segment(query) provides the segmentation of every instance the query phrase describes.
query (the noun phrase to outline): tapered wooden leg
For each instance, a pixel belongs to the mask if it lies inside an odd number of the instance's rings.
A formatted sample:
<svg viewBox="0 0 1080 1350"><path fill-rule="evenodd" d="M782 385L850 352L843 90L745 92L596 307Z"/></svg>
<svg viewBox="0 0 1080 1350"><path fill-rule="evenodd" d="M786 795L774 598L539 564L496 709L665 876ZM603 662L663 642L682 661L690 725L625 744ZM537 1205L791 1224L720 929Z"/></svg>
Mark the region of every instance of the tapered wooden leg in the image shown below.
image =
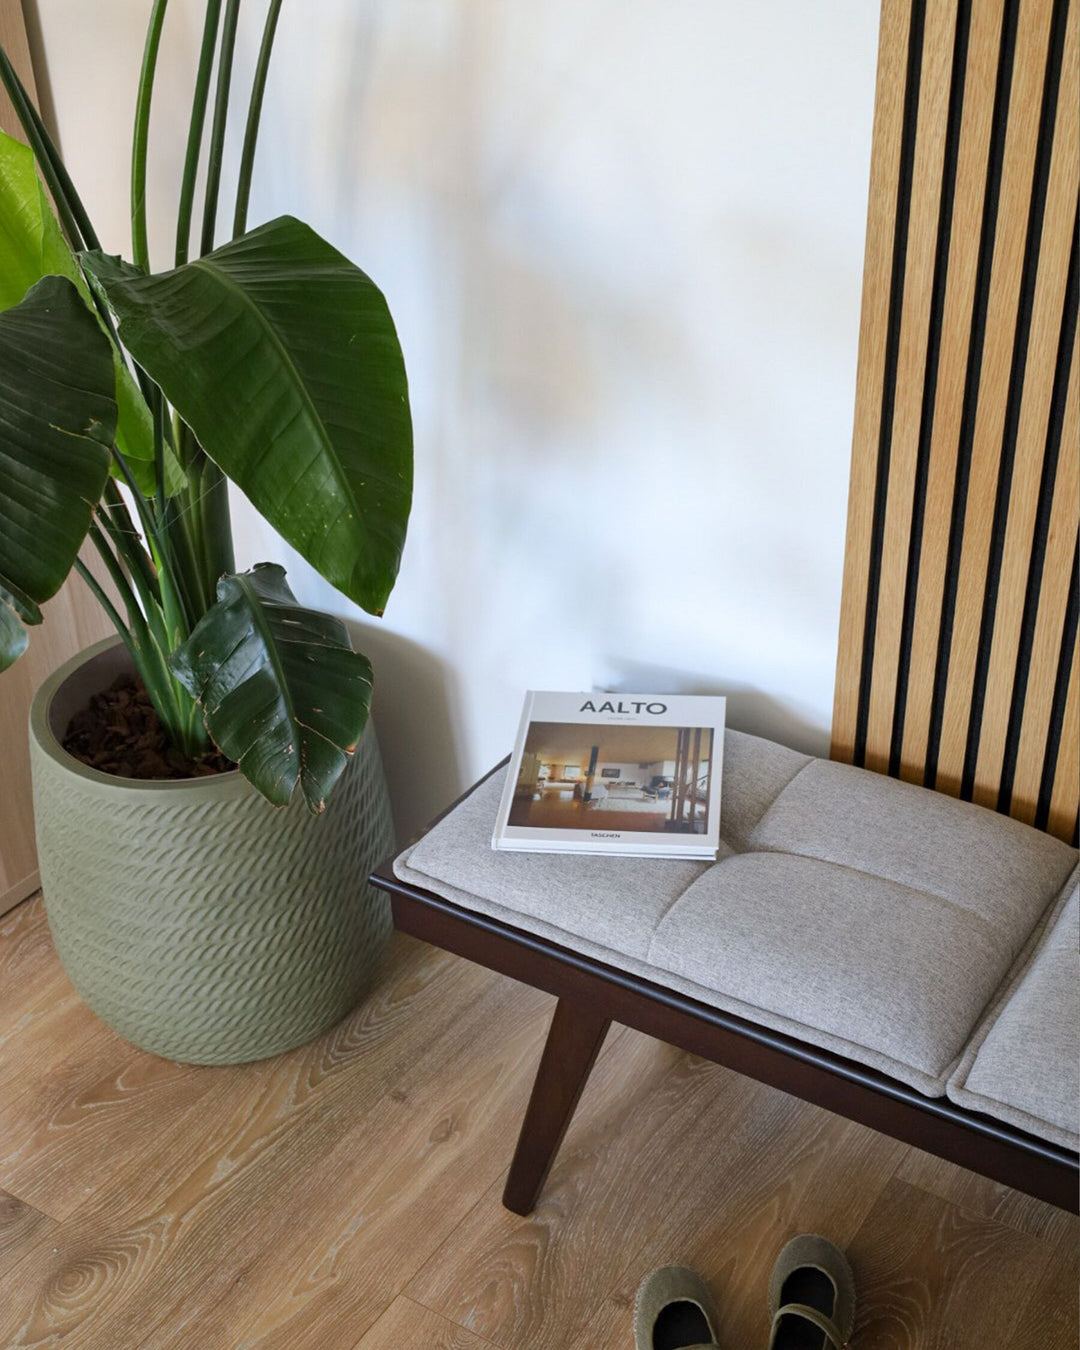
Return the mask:
<svg viewBox="0 0 1080 1350"><path fill-rule="evenodd" d="M553 1017L503 1195L504 1207L523 1216L532 1211L558 1150L611 1021L580 1003L571 1002L564 998L559 1000Z"/></svg>

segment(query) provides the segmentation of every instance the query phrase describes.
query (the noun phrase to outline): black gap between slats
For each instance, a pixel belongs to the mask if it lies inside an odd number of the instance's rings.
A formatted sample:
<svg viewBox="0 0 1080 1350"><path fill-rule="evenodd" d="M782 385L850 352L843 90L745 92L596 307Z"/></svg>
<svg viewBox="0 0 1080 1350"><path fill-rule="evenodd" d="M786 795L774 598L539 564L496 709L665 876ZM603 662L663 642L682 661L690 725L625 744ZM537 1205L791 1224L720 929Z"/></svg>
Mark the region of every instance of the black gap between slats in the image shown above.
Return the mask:
<svg viewBox="0 0 1080 1350"><path fill-rule="evenodd" d="M1031 205L1028 217L1015 338L1013 348L991 537L960 794L963 799L970 800L973 794L991 657L1019 425L1051 161L1058 94L1061 80L1065 26L1070 0L1054 0L1033 178Z"/></svg>
<svg viewBox="0 0 1080 1350"><path fill-rule="evenodd" d="M1070 587L1064 625L1049 728L1034 824L1037 828L1045 830L1048 823L1058 762L1068 689L1078 632L1078 614L1080 610L1080 578L1078 574L1079 553L1074 547Z"/></svg>
<svg viewBox="0 0 1080 1350"><path fill-rule="evenodd" d="M1039 490L1033 547L1027 583L997 808L1000 812L1010 812L1030 669L1061 444L1071 360L1076 334L1079 295L1077 222L1074 222L1064 306L1049 417L1044 461Z"/></svg>
<svg viewBox="0 0 1080 1350"><path fill-rule="evenodd" d="M1016 43L1019 0L1008 0L1005 6L995 92L972 315L972 330L967 362L940 623L924 777L924 784L933 789L936 785L961 556L974 431L979 394L987 318L989 292Z"/></svg>
<svg viewBox="0 0 1080 1350"><path fill-rule="evenodd" d="M971 0L960 0L957 16L949 100L935 260L915 478L913 490L913 509L908 554L888 771L893 777L899 776L906 716L906 704L910 671L929 470L951 236L970 29Z"/></svg>
<svg viewBox="0 0 1080 1350"><path fill-rule="evenodd" d="M865 614L853 760L860 767L865 764L866 745L881 570L893 421L905 275L925 23L925 0L913 0L910 26L892 265L873 515L868 572L867 606Z"/></svg>

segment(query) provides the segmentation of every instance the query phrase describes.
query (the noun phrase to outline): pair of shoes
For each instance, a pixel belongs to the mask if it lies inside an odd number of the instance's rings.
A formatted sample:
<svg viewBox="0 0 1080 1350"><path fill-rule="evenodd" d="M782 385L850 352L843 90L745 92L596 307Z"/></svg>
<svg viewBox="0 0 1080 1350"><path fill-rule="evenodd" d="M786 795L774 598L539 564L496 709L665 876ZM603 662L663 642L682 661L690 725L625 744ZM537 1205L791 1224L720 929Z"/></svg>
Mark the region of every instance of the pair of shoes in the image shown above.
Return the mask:
<svg viewBox="0 0 1080 1350"><path fill-rule="evenodd" d="M844 1253L825 1238L804 1234L791 1240L782 1250L772 1272L769 1295L772 1320L769 1350L847 1350L854 1321L855 1291L852 1273ZM635 1350L719 1350L717 1338L718 1314L712 1295L700 1275L684 1266L666 1266L647 1275L639 1288L634 1311Z"/></svg>

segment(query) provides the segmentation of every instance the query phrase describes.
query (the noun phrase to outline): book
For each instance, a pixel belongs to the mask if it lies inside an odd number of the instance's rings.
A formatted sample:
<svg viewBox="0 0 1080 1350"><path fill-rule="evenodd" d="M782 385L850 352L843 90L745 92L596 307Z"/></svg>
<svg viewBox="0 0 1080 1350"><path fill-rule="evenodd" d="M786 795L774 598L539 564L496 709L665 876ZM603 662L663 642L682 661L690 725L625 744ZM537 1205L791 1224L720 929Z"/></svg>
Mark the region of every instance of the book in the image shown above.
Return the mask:
<svg viewBox="0 0 1080 1350"><path fill-rule="evenodd" d="M492 838L493 849L715 860L718 851L725 699L719 696L528 692Z"/></svg>

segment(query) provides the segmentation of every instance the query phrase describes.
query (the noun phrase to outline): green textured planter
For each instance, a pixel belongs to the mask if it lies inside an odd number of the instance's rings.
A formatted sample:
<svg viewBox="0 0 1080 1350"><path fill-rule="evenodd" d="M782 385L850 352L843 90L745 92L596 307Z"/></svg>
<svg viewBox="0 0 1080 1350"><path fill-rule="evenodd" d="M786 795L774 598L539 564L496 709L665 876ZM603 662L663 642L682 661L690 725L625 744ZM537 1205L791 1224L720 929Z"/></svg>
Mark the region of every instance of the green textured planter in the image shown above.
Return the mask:
<svg viewBox="0 0 1080 1350"><path fill-rule="evenodd" d="M85 1002L115 1031L142 1048L170 1059L199 1064L243 1063L285 1051L318 1035L351 1010L369 985L392 928L388 901L365 883L370 869L395 846L388 799L374 729L370 724L322 816L314 818L300 801L284 809L270 807L239 773L170 782L123 779L86 767L59 744L72 715L131 665L119 641L108 638L61 667L39 690L32 705L30 723L33 792L40 870L48 920L62 965Z"/></svg>

